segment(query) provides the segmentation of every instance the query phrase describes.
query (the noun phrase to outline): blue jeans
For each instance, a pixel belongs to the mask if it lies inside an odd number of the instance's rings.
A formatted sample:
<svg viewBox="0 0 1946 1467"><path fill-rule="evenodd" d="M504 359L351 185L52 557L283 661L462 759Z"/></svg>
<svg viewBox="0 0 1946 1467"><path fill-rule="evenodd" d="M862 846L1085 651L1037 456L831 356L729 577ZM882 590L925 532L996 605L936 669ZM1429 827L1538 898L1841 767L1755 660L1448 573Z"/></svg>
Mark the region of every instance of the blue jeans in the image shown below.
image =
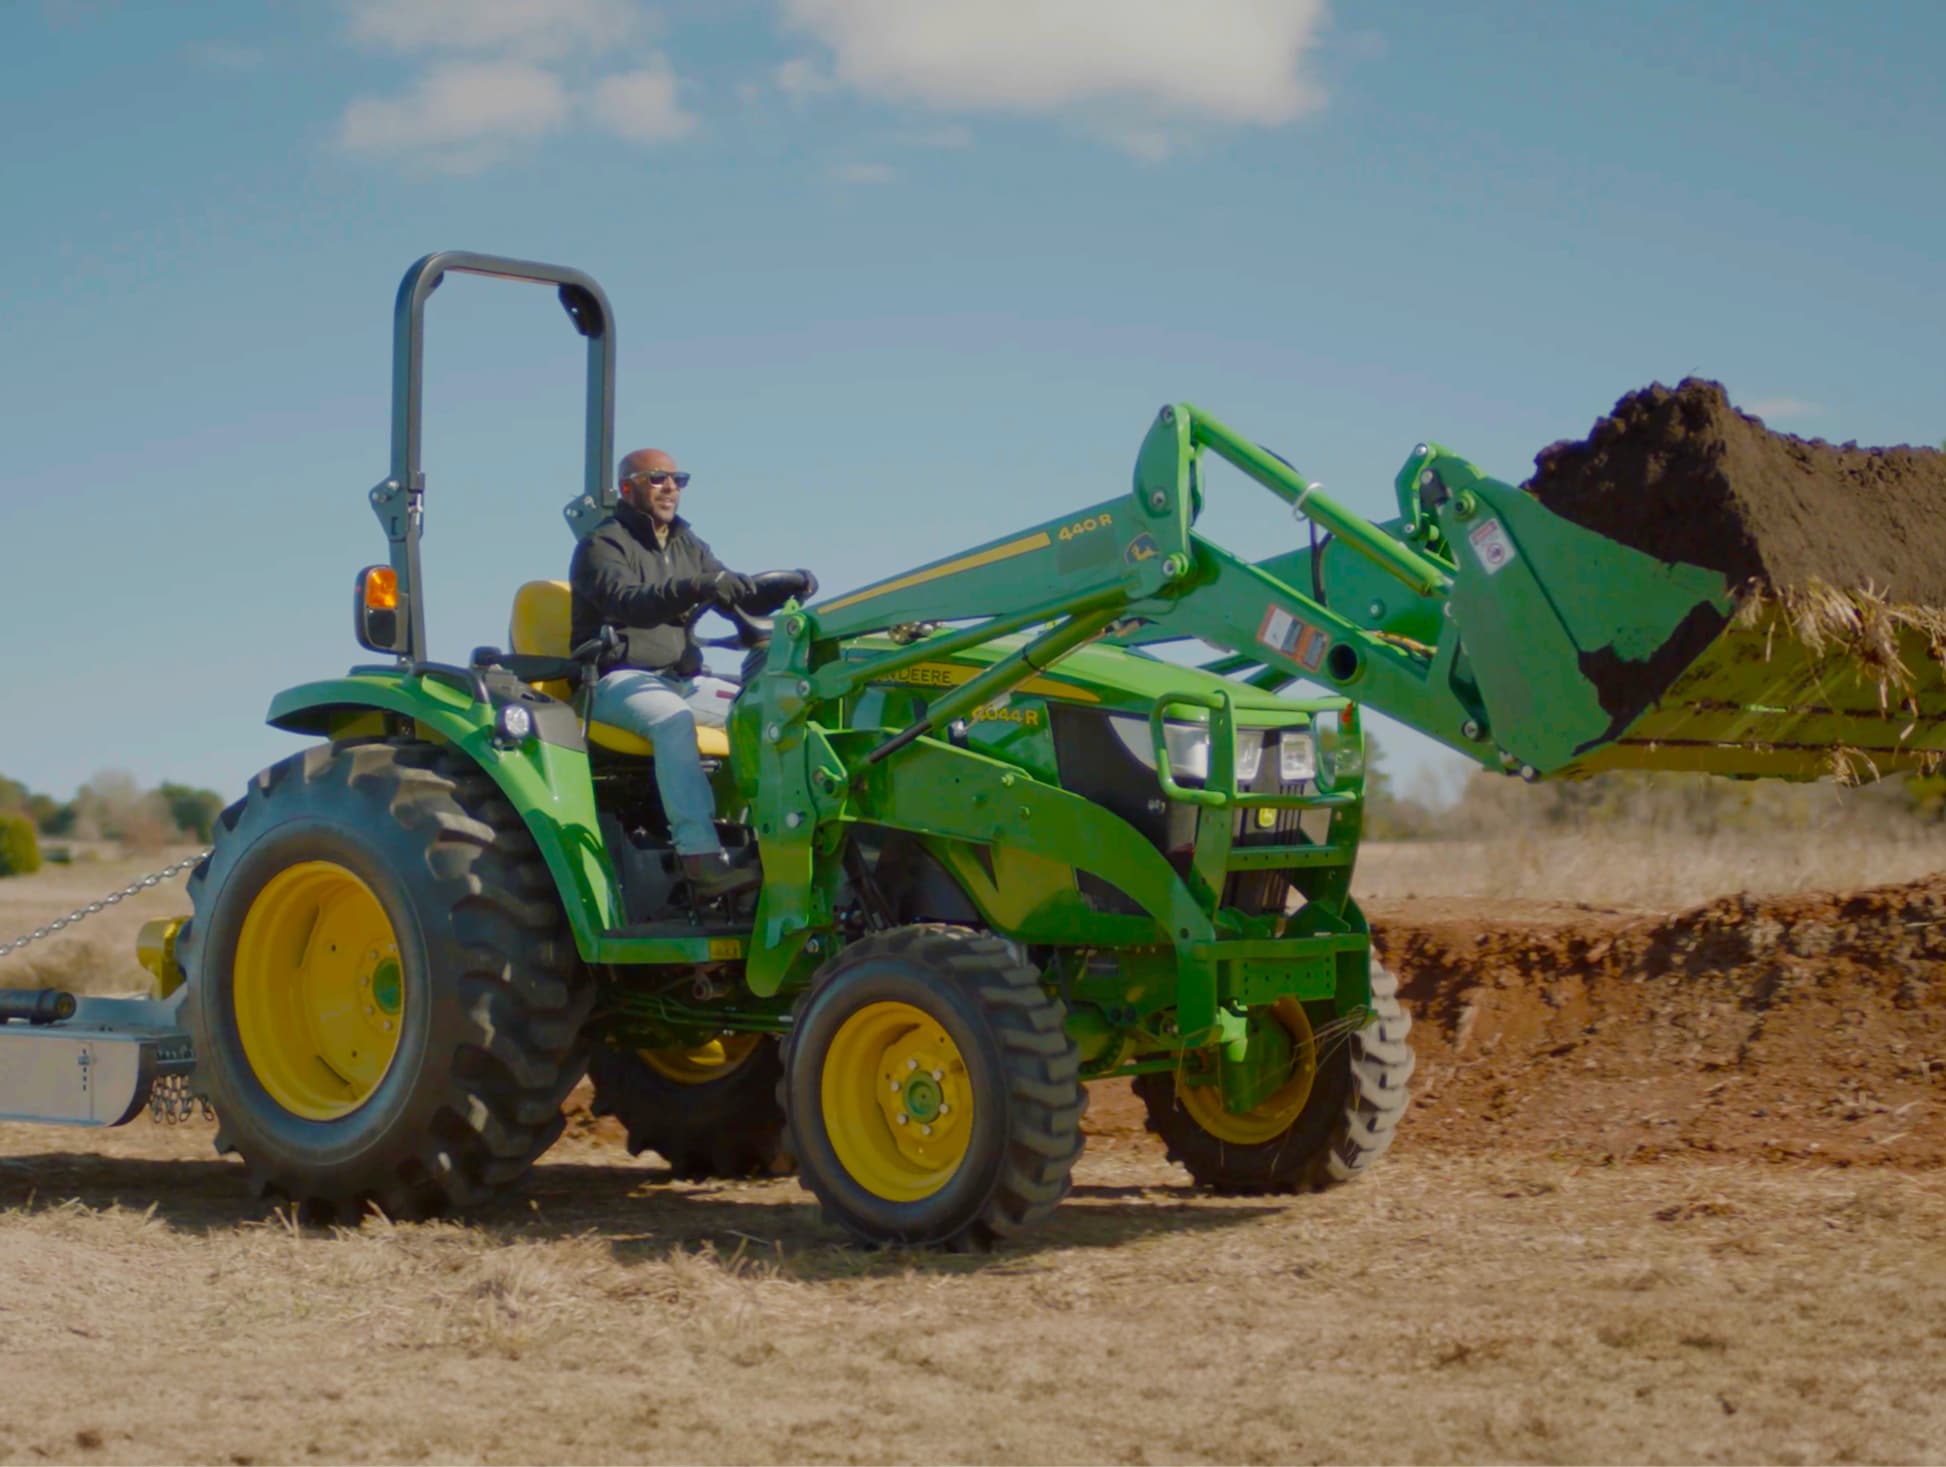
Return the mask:
<svg viewBox="0 0 1946 1467"><path fill-rule="evenodd" d="M722 850L714 825L714 797L702 767L696 741L696 716L685 701L685 684L644 670L622 669L605 674L594 689L592 719L630 731L654 742L657 782L677 852L684 855L710 855Z"/></svg>

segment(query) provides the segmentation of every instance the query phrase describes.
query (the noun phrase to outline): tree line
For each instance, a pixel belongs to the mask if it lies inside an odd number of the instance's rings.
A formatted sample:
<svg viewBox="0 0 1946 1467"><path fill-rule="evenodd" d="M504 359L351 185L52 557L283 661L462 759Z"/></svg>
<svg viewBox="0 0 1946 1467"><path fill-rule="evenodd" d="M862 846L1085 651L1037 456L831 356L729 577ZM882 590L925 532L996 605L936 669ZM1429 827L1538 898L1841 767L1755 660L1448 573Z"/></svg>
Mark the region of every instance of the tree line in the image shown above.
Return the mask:
<svg viewBox="0 0 1946 1467"><path fill-rule="evenodd" d="M110 840L148 849L177 841L210 842L214 821L228 802L216 792L166 780L147 790L127 771L111 770L96 774L64 802L0 774L0 815L28 821L39 836L55 839Z"/></svg>
<svg viewBox="0 0 1946 1467"><path fill-rule="evenodd" d="M1485 770L1468 771L1454 787L1433 790L1422 780L1402 789L1392 776L1384 750L1368 735L1364 836L1380 840L1488 839L1516 832L1613 834L1624 837L1734 835L1753 839L1811 837L1840 831L1859 836L1938 828L1946 821L1946 774L1900 776L1855 787L1840 787L1828 781L1741 780L1711 775L1630 771L1610 772L1579 780L1548 780L1535 785Z"/></svg>

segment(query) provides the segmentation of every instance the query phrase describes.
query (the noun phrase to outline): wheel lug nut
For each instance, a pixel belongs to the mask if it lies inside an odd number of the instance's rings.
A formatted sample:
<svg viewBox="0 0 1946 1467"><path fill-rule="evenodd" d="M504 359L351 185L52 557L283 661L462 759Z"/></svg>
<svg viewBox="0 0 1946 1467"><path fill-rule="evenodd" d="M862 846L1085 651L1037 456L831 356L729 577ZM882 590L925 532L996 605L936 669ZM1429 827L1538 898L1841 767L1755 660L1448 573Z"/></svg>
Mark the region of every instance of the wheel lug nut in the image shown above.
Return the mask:
<svg viewBox="0 0 1946 1467"><path fill-rule="evenodd" d="M916 1059L909 1058L907 1062L907 1067L909 1071L918 1069L918 1063Z"/></svg>
<svg viewBox="0 0 1946 1467"><path fill-rule="evenodd" d="M932 1133L932 1127L929 1125L922 1125L920 1129L923 1136L930 1136Z"/></svg>
<svg viewBox="0 0 1946 1467"><path fill-rule="evenodd" d="M897 1124L902 1126L907 1124L909 1117L905 1112L902 1111L897 1114L896 1120Z"/></svg>
<svg viewBox="0 0 1946 1467"><path fill-rule="evenodd" d="M938 1113L942 1116L949 1114L951 1110L950 1104L942 1102Z"/></svg>
<svg viewBox="0 0 1946 1467"><path fill-rule="evenodd" d="M930 1072L931 1078L935 1081L943 1081L944 1077L944 1070L936 1068Z"/></svg>
<svg viewBox="0 0 1946 1467"><path fill-rule="evenodd" d="M891 1092L896 1093L900 1090L901 1086L895 1078L889 1081L889 1088Z"/></svg>

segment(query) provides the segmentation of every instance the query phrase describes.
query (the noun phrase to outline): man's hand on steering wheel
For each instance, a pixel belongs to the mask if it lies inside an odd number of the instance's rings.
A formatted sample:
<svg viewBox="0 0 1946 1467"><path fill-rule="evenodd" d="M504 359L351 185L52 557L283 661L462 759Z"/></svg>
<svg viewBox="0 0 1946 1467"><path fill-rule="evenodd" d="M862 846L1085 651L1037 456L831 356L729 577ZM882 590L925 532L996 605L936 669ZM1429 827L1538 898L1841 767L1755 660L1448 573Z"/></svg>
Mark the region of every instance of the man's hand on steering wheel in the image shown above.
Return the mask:
<svg viewBox="0 0 1946 1467"><path fill-rule="evenodd" d="M768 616L780 610L791 598L807 603L816 593L819 584L813 572L801 569L764 571L750 578L755 593L752 599L739 603L739 609L746 614Z"/></svg>
<svg viewBox="0 0 1946 1467"><path fill-rule="evenodd" d="M712 607L728 610L746 605L757 596L758 590L755 582L750 578L728 570L722 570L711 574L690 579L685 588L698 607L705 609Z"/></svg>

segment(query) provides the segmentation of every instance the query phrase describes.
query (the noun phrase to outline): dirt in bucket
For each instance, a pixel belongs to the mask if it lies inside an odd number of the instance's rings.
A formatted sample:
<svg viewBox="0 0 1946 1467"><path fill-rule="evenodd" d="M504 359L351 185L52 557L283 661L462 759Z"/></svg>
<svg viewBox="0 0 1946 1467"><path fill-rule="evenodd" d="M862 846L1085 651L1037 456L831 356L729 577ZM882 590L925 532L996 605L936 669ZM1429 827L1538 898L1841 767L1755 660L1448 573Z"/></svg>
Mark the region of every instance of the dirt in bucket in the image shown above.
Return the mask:
<svg viewBox="0 0 1946 1467"><path fill-rule="evenodd" d="M1845 591L1873 591L1891 603L1946 607L1946 452L1931 448L1836 445L1770 431L1759 419L1735 409L1721 383L1690 377L1671 389L1658 383L1622 397L1584 440L1557 442L1536 455L1536 473L1526 485L1551 511L1666 562L1686 562L1722 572L1739 585L1779 593L1819 584Z"/></svg>

